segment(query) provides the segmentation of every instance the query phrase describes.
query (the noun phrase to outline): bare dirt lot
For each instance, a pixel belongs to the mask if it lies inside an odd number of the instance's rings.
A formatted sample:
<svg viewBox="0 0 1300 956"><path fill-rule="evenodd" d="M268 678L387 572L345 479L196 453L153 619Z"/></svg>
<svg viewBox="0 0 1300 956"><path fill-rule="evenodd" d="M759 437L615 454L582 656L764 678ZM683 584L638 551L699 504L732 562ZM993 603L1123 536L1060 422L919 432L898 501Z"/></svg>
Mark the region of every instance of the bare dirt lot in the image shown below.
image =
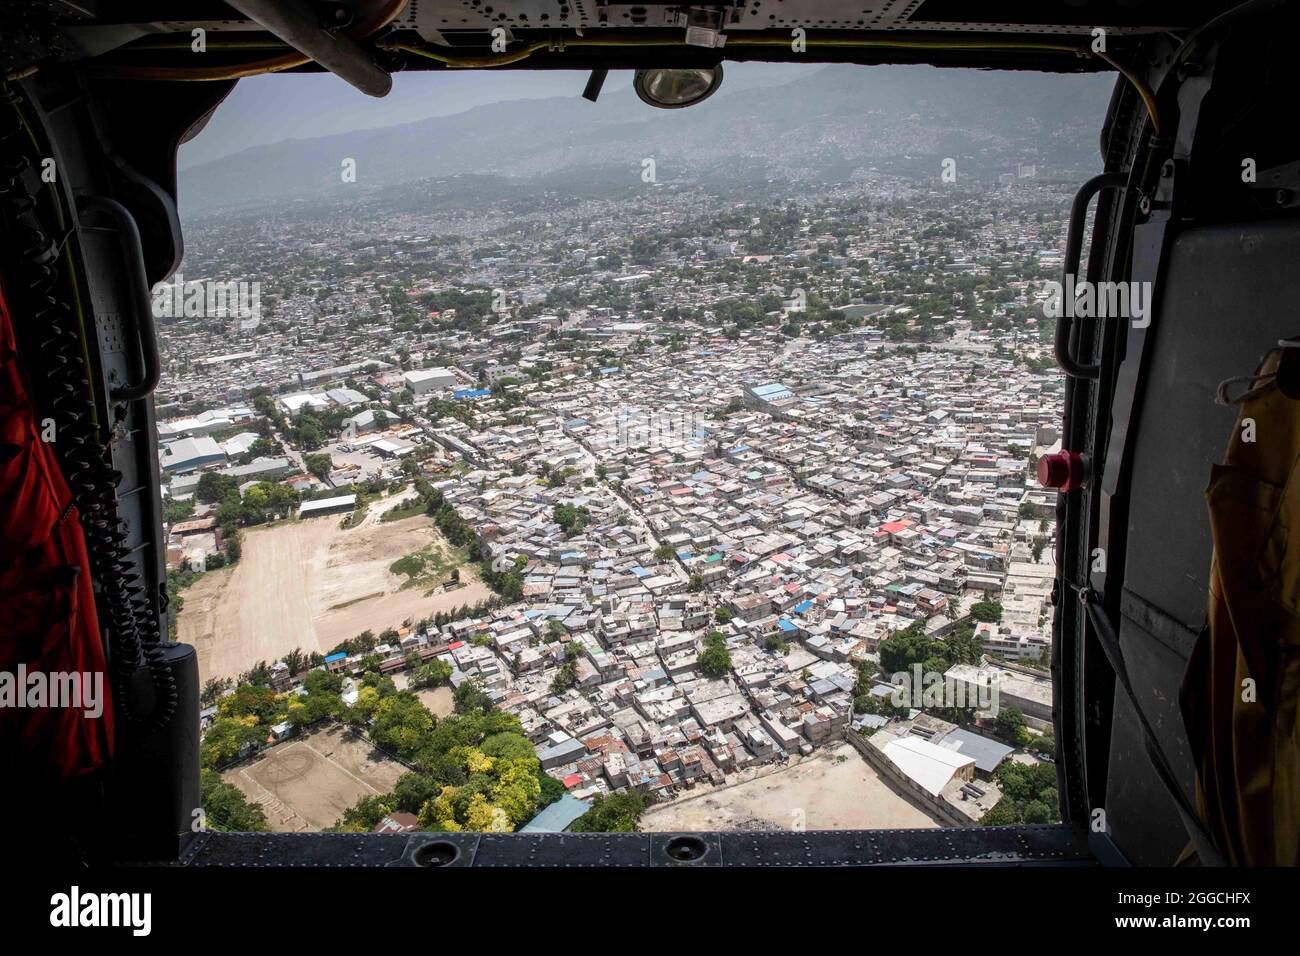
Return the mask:
<svg viewBox="0 0 1300 956"><path fill-rule="evenodd" d="M425 688L413 692L426 709L436 717L440 719L454 713L454 697L452 689L446 685L434 688ZM393 676L395 686L399 691L408 689L408 672L399 672Z"/></svg>
<svg viewBox="0 0 1300 956"><path fill-rule="evenodd" d="M179 639L197 647L202 679L236 676L261 661L273 662L295 648L323 653L365 630L378 631L486 599L491 593L468 563L459 567L463 587L426 596L427 587L402 587L407 578L392 574L388 567L399 558L431 546L450 554L451 549L428 517L422 515L386 523L376 519L399 498L374 503L366 517L356 528L340 529L340 516L323 516L245 532L241 560L232 568L209 572L183 593L184 606L178 618Z"/></svg>
<svg viewBox="0 0 1300 956"><path fill-rule="evenodd" d="M647 832L720 830L934 828L940 824L888 786L850 744L843 744L779 770L760 769L759 775L733 786L696 788L675 801L649 810L642 816L641 827Z"/></svg>
<svg viewBox="0 0 1300 956"><path fill-rule="evenodd" d="M273 747L249 761L231 767L222 774L222 779L243 791L250 801L262 805L270 830L277 832L319 831L335 824L343 812L363 796L388 792L406 770L402 765L383 756L363 739L350 736L342 725L332 725Z"/></svg>

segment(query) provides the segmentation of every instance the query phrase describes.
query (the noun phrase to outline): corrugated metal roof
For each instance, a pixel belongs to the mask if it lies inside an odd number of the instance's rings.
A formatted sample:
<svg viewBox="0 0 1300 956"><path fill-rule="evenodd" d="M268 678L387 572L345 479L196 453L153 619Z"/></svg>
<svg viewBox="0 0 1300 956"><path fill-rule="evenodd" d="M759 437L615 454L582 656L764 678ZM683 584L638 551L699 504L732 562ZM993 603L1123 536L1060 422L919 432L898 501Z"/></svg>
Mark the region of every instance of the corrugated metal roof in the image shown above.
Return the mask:
<svg viewBox="0 0 1300 956"><path fill-rule="evenodd" d="M575 821L590 809L590 804L566 793L561 798L544 809L518 832L525 833L532 832L553 833L563 832Z"/></svg>

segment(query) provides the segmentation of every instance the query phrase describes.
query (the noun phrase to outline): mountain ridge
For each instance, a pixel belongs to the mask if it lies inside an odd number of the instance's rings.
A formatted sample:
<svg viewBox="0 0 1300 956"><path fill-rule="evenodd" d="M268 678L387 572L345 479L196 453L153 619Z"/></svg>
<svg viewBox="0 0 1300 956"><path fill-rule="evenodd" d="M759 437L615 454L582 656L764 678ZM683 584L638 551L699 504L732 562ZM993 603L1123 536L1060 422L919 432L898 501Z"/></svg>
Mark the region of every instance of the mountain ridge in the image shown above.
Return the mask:
<svg viewBox="0 0 1300 956"><path fill-rule="evenodd" d="M1113 78L1095 75L1017 74L911 66L875 67L830 66L789 82L720 92L700 106L676 112L646 108L630 90L615 91L594 104L575 96L503 101L415 122L262 145L180 170L182 209L204 212L225 205L293 198L344 196L343 161L355 160L358 181L383 187L465 172L498 173L524 180L578 166L627 168L639 175L643 158L654 157L660 178L700 164L747 164L755 178L805 179L880 162L952 156L972 178L992 178L1019 161L1068 172L1097 166L1097 140Z"/></svg>

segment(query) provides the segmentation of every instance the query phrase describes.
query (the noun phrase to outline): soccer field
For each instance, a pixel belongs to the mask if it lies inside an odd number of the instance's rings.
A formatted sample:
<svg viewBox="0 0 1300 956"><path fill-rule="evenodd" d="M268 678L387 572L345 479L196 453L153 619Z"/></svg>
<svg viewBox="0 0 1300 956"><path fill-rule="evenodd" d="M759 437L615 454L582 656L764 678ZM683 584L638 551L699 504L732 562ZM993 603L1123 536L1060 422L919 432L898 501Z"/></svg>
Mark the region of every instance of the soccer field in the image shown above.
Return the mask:
<svg viewBox="0 0 1300 956"><path fill-rule="evenodd" d="M363 796L388 792L405 770L403 766L379 753L364 739L351 737L342 725L333 725L278 745L226 770L221 778L242 790L250 801L262 805L270 829L277 832L319 831L335 824L343 812Z"/></svg>

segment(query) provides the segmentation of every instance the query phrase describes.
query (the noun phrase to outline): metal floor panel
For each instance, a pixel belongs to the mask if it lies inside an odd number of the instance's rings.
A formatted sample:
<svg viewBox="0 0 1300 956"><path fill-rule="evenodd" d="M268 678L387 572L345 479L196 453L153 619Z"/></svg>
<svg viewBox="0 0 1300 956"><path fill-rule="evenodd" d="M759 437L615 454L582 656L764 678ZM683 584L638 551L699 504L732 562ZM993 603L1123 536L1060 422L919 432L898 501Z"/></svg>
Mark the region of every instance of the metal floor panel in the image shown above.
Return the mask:
<svg viewBox="0 0 1300 956"><path fill-rule="evenodd" d="M385 866L566 867L663 867L667 866L792 867L921 865L961 866L970 865L1096 865L1083 831L1064 825L879 830L576 834L415 833L409 834L200 834L178 865L192 867L381 867Z"/></svg>

